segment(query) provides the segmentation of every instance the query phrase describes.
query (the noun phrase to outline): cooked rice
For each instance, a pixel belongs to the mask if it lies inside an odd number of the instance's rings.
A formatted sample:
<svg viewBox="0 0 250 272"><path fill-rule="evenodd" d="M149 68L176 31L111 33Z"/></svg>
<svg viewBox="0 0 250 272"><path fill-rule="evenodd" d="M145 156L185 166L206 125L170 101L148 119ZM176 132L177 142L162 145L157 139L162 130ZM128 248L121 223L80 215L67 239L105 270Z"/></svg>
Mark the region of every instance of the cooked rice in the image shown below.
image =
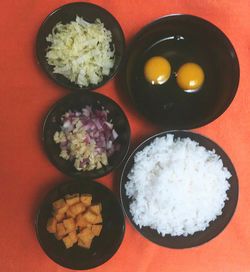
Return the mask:
<svg viewBox="0 0 250 272"><path fill-rule="evenodd" d="M171 133L163 137L157 137L150 145L146 146L143 150L136 153L134 159L134 165L128 175L128 180L125 185L126 193L129 198L131 198L130 209L134 222L140 227L147 226L155 230L164 237L168 233L172 236L191 235L198 231L203 231L209 226L210 222L214 220L220 215L227 199L227 191L230 186L228 180L231 176L230 172L223 166L223 162L214 150L210 151L189 138L181 138L175 139Z"/></svg>

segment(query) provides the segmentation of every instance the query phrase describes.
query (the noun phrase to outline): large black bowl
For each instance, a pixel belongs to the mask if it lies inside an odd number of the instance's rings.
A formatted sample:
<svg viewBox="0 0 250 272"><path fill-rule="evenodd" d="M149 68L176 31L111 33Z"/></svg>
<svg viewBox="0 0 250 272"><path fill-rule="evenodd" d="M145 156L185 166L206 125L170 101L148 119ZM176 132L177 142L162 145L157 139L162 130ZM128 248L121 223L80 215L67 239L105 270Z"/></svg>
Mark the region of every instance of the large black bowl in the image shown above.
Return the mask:
<svg viewBox="0 0 250 272"><path fill-rule="evenodd" d="M125 165L120 182L120 195L124 211L132 224L136 229L139 232L147 239L161 246L172 248L188 248L197 246L205 243L217 236L227 226L235 211L238 199L238 180L236 172L231 161L225 152L215 143L202 135L186 131L169 131L160 133L149 138L140 144L129 157ZM208 228L203 231L196 232L192 235L184 236L173 236L167 235L163 237L157 231L147 227L140 227L134 223L132 215L129 208L131 201L126 195L125 186L128 174L133 166L134 162L134 157L136 153L142 150L152 142L155 138L168 135L166 134L173 134L175 138L189 138L197 142L202 146L209 150L213 150L221 157L224 166L228 169L232 176L229 180L230 188L227 192L228 200L226 200L225 205L222 211L222 215L218 216L215 221L211 222Z"/></svg>
<svg viewBox="0 0 250 272"><path fill-rule="evenodd" d="M128 120L121 108L111 99L99 93L93 92L74 92L64 97L54 104L46 116L43 126L43 141L46 152L51 162L60 170L67 175L77 178L98 178L107 174L117 167L118 167L125 157L128 151L130 143L130 128ZM120 150L113 153L108 160L109 161L108 165L97 170L85 171L78 171L74 166L74 161L65 160L59 157L60 151L60 146L54 142L53 137L56 131L60 131L61 122L61 118L63 114L70 110L77 110L79 111L87 105L92 106L93 109L100 109L103 107L109 111L108 116L108 120L112 120L115 129L119 136L116 140L116 143L120 144Z"/></svg>
<svg viewBox="0 0 250 272"><path fill-rule="evenodd" d="M38 211L35 224L37 237L40 244L46 254L54 261L60 265L68 268L80 270L93 268L102 264L112 257L118 249L123 239L125 228L124 216L119 202L111 191L103 185L91 180L86 180L82 182L72 181L60 184L50 191L43 201ZM51 217L52 207L52 203L68 194L73 194L75 193L85 193L92 194L93 200L91 201L97 203L102 202L102 207L103 227L100 236L94 239L90 249L85 249L81 248L76 245L69 249L66 249L62 241L57 241L53 234L48 233L46 229L48 218Z"/></svg>
<svg viewBox="0 0 250 272"><path fill-rule="evenodd" d="M57 9L48 15L42 24L40 28L37 36L36 47L36 51L38 62L47 75L54 81L64 87L74 90L92 90L102 86L108 81L114 77L118 70L122 61L124 55L125 47L125 41L124 34L117 20L106 10L94 4L82 2L77 2L73 3L67 4ZM53 73L53 67L47 63L46 57L46 53L50 44L50 43L46 41L46 37L51 33L53 28L59 21L65 24L76 20L76 15L81 17L88 22L93 23L98 17L104 24L105 28L111 31L112 35L112 42L115 47L115 62L114 66L111 70L109 75L104 77L103 81L95 85L90 85L87 87L80 87L66 78L62 75Z"/></svg>
<svg viewBox="0 0 250 272"><path fill-rule="evenodd" d="M231 43L224 33L214 25L207 21L198 17L187 15L171 15L159 19L146 26L136 35L129 48L124 74L125 86L137 109L150 120L161 125L167 129L188 129L200 127L214 120L222 114L228 107L232 101L236 93L239 80L239 65L236 53ZM205 73L205 80L203 86L199 91L192 93L186 92L179 88L176 81L176 74L181 65L187 62L194 62L199 64L203 69ZM151 57L156 55L163 56L169 60L172 70L170 78L166 83L158 86L152 85L145 80L143 69L146 61Z"/></svg>

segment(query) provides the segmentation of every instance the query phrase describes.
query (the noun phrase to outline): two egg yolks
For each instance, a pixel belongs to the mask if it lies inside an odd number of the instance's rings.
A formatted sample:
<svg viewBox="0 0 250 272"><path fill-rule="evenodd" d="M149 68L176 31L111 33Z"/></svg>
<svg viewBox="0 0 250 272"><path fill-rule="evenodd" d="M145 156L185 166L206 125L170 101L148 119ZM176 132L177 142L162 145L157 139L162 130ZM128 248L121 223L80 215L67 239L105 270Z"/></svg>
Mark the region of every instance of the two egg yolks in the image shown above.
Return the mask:
<svg viewBox="0 0 250 272"><path fill-rule="evenodd" d="M194 91L199 89L202 85L204 81L205 76L202 68L198 64L194 63L184 63L179 69L177 73L177 83L182 90L189 91ZM171 72L171 67L169 62L164 58L160 56L156 56L149 59L145 64L144 69L144 73L146 80L152 84L152 85L163 84L169 79Z"/></svg>

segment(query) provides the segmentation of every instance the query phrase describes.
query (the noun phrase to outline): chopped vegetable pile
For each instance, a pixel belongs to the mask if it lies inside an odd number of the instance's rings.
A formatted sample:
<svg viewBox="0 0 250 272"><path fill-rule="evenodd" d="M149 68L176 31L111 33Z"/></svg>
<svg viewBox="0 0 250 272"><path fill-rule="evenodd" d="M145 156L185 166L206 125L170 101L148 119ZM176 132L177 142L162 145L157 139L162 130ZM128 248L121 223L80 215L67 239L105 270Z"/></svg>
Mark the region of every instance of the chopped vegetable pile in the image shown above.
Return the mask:
<svg viewBox="0 0 250 272"><path fill-rule="evenodd" d="M54 234L57 240L62 240L66 248L71 248L76 242L78 246L88 249L91 247L92 241L94 237L98 237L101 233L103 220L102 215L102 203L92 204L92 194L81 194L77 193L75 194L69 194L53 202L53 210L52 215L47 222L47 232Z"/></svg>
<svg viewBox="0 0 250 272"><path fill-rule="evenodd" d="M95 169L99 169L104 166L108 165L108 159L114 152L119 150L120 145L114 141L118 138L118 135L114 128L112 123L107 120L108 111L103 109L99 110L93 110L91 106L87 106L80 111L70 111L65 113L62 117L62 122L61 131L57 131L54 135L54 141L59 144L61 149L60 156L64 159L74 161L74 167L80 171L90 171Z"/></svg>
<svg viewBox="0 0 250 272"><path fill-rule="evenodd" d="M95 23L90 23L77 16L75 21L73 21L67 24L58 23L53 29L46 39L50 44L46 57L49 64L54 66L53 72L64 76L81 87L93 84L95 85L99 83L103 80L103 76L110 74L110 70L114 65L114 54L115 50L113 45L113 50L111 50L110 45L112 41L112 35L110 31L106 29L100 19L96 19Z"/></svg>

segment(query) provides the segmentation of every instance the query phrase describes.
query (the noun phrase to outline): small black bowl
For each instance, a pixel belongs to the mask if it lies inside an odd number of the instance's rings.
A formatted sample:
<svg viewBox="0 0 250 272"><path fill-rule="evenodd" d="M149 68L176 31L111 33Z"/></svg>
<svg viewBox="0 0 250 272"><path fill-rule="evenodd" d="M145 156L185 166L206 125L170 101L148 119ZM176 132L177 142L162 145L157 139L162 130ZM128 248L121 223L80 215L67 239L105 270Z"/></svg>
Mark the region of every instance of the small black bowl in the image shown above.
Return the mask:
<svg viewBox="0 0 250 272"><path fill-rule="evenodd" d="M207 21L198 17L180 14L163 17L153 22L146 26L136 35L129 48L124 74L125 85L129 94L138 110L150 120L162 126L166 129L190 129L200 127L211 122L220 116L230 105L236 93L239 81L239 65L236 53L231 43L224 33L214 25ZM203 85L199 91L191 93L185 92L177 85L176 74L181 65L188 62L194 62L198 64L203 68L205 75L205 80ZM145 80L144 73L144 66L146 61L151 57L157 55L162 56L169 60L172 70L169 80L165 83L161 85L152 85Z"/></svg>
<svg viewBox="0 0 250 272"><path fill-rule="evenodd" d="M118 249L124 237L125 227L124 216L119 202L112 192L103 185L91 180L86 180L82 182L72 181L60 184L50 191L43 201L38 211L35 224L37 238L40 244L47 256L60 265L71 269L80 270L93 268L102 264L111 258ZM85 249L81 248L76 245L69 249L66 249L62 241L58 241L55 237L46 230L47 220L51 217L52 207L52 203L68 194L72 194L74 193L87 193L92 194L93 200L91 201L97 203L101 202L102 206L103 227L100 236L95 238L94 239L90 249Z"/></svg>
<svg viewBox="0 0 250 272"><path fill-rule="evenodd" d="M101 94L94 92L74 92L64 97L54 104L46 116L43 126L43 141L46 152L51 162L60 170L67 175L77 178L99 178L109 173L121 163L125 157L128 151L130 143L130 128L128 120L121 108L111 99ZM60 153L60 146L54 142L53 137L56 131L61 131L61 118L63 114L70 110L77 110L79 111L87 105L92 106L93 109L100 109L103 107L109 111L108 116L108 120L112 120L114 128L119 135L115 142L120 144L120 150L113 153L108 160L109 161L108 165L97 170L85 171L78 171L74 166L74 162L62 159L59 155Z"/></svg>
<svg viewBox="0 0 250 272"><path fill-rule="evenodd" d="M236 172L231 161L224 151L215 143L202 135L186 131L167 131L155 135L142 142L133 152L128 159L123 170L120 183L120 195L124 211L132 224L136 229L139 232L147 239L161 246L166 247L180 249L193 247L201 245L216 237L227 225L231 219L236 209L238 198L238 180ZM230 187L227 193L229 200L226 200L225 205L222 211L222 215L218 216L215 221L211 222L208 228L203 231L196 232L192 235L184 236L173 236L169 235L161 236L157 231L147 227L140 227L134 223L132 213L131 215L129 207L131 201L126 194L125 185L127 181L127 176L134 164L134 157L136 153L142 150L152 142L155 138L165 136L168 134L172 134L176 138L189 138L197 142L208 150L214 150L220 157L224 166L228 169L232 176L229 180Z"/></svg>
<svg viewBox="0 0 250 272"><path fill-rule="evenodd" d="M36 47L36 51L38 62L47 75L54 81L64 87L74 90L91 90L96 89L104 85L104 84L115 76L122 61L124 55L125 47L125 41L124 34L117 20L106 10L94 4L82 2L77 2L73 3L67 4L57 9L48 15L42 24L40 28L37 36ZM87 87L81 87L74 83L69 80L62 75L53 73L53 66L48 64L46 58L46 54L48 47L50 43L46 41L46 37L51 33L53 28L59 21L65 24L76 20L76 15L91 23L93 23L98 17L104 24L105 28L111 31L112 35L112 42L115 47L115 62L114 66L111 70L109 75L104 77L102 82L95 85L90 85Z"/></svg>

